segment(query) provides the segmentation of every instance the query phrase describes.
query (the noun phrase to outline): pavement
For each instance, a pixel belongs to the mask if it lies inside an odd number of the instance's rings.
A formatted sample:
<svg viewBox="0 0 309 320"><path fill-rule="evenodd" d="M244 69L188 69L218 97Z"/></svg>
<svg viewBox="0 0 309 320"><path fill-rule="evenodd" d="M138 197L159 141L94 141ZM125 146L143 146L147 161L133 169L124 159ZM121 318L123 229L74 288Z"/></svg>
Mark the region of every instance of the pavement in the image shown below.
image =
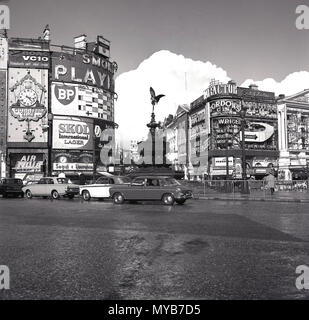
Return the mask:
<svg viewBox="0 0 309 320"><path fill-rule="evenodd" d="M125 204L117 207L110 201L95 201L85 202L81 200L7 199L0 198L0 265L7 265L10 269L10 290L0 290L0 299L246 299L309 299L309 291L298 291L295 285L297 265L309 265L309 216L307 204L273 202L192 200L181 206L177 205L170 207L155 203Z"/></svg>
<svg viewBox="0 0 309 320"><path fill-rule="evenodd" d="M208 200L223 200L246 201L256 201L277 202L288 202L305 203L309 203L309 192L305 191L287 191L289 192L281 191L276 191L272 196L269 192L261 191L251 191L250 194L232 193L213 192L205 193L195 193L197 199Z"/></svg>

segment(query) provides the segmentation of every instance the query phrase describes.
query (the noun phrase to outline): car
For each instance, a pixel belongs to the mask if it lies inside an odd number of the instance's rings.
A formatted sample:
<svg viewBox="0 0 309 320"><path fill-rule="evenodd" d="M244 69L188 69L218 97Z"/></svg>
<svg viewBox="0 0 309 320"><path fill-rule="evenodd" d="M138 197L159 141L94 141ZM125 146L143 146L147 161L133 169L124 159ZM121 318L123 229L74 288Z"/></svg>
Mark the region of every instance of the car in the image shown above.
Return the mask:
<svg viewBox="0 0 309 320"><path fill-rule="evenodd" d="M140 176L133 179L131 184L127 185L120 185L114 186L110 188L110 194L115 204L123 204L126 200L131 201L137 201L158 200L162 201L166 205L173 205L175 201L176 203L181 205L185 203L187 199L193 198L192 191L181 185L175 178L167 176Z"/></svg>
<svg viewBox="0 0 309 320"><path fill-rule="evenodd" d="M0 180L0 195L2 195L4 199L10 195L15 196L19 196L23 197L24 195L24 193L22 189L23 185L23 183L21 179L13 178L4 178Z"/></svg>
<svg viewBox="0 0 309 320"><path fill-rule="evenodd" d="M44 197L51 197L54 199L58 199L61 197L67 197L71 199L76 195L79 195L79 186L72 184L68 178L58 177L43 177L36 183L24 186L22 189L28 199L39 196Z"/></svg>
<svg viewBox="0 0 309 320"><path fill-rule="evenodd" d="M100 198L98 199L110 198L110 194L109 190L112 186L116 185L129 184L131 183L131 179L127 177L121 176L115 176L109 175L107 176L102 176L96 180L97 181L93 184L80 186L80 194L85 201L89 201L92 198Z"/></svg>

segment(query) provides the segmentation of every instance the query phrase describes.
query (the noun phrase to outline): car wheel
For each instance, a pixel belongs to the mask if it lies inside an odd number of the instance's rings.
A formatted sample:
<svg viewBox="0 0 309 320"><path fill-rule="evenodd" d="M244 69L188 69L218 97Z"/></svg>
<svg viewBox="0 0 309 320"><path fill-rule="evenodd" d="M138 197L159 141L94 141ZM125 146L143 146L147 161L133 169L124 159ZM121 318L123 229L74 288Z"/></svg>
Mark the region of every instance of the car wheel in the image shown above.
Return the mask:
<svg viewBox="0 0 309 320"><path fill-rule="evenodd" d="M24 198L24 192L23 192L20 194L21 198Z"/></svg>
<svg viewBox="0 0 309 320"><path fill-rule="evenodd" d="M3 192L3 198L7 198L8 196L6 192Z"/></svg>
<svg viewBox="0 0 309 320"><path fill-rule="evenodd" d="M31 199L32 197L32 192L29 190L27 190L26 193L26 197L27 199Z"/></svg>
<svg viewBox="0 0 309 320"><path fill-rule="evenodd" d="M82 197L84 201L89 201L91 198L90 192L88 190L84 190L82 193Z"/></svg>
<svg viewBox="0 0 309 320"><path fill-rule="evenodd" d="M60 196L57 190L53 190L51 194L52 198L52 199L56 200L59 199Z"/></svg>
<svg viewBox="0 0 309 320"><path fill-rule="evenodd" d="M182 205L187 201L184 199L179 199L181 200L176 200L176 202L178 205Z"/></svg>
<svg viewBox="0 0 309 320"><path fill-rule="evenodd" d="M125 200L123 195L120 193L115 193L113 196L114 203L117 204L123 204Z"/></svg>
<svg viewBox="0 0 309 320"><path fill-rule="evenodd" d="M173 205L175 200L173 195L171 194L164 194L162 198L162 200L163 204L167 205L171 205L169 206Z"/></svg>

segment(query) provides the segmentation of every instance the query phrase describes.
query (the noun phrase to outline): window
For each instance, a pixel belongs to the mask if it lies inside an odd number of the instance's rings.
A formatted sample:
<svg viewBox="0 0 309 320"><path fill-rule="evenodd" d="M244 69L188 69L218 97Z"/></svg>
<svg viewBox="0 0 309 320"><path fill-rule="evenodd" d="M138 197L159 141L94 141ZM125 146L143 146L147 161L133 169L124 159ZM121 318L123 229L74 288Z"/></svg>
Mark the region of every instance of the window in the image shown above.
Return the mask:
<svg viewBox="0 0 309 320"><path fill-rule="evenodd" d="M145 184L145 179L143 178L137 178L133 180L132 185L137 186L144 186Z"/></svg>
<svg viewBox="0 0 309 320"><path fill-rule="evenodd" d="M176 179L172 178L167 178L163 180L162 181L163 185L166 186L171 186L180 185L180 184Z"/></svg>
<svg viewBox="0 0 309 320"><path fill-rule="evenodd" d="M159 182L159 180L157 179L147 179L147 181L146 185L149 186L153 186L155 187L160 185Z"/></svg>
<svg viewBox="0 0 309 320"><path fill-rule="evenodd" d="M50 178L48 179L46 179L46 184L54 184L54 180Z"/></svg>
<svg viewBox="0 0 309 320"><path fill-rule="evenodd" d="M109 179L106 177L101 177L97 179L96 184L109 184Z"/></svg>
<svg viewBox="0 0 309 320"><path fill-rule="evenodd" d="M38 184L46 184L46 180L47 179L43 178L39 180Z"/></svg>
<svg viewBox="0 0 309 320"><path fill-rule="evenodd" d="M57 178L57 182L60 184L65 184L69 183L69 179L67 178ZM53 184L54 182L52 179L48 179L53 181L51 182L53 183L49 183L49 184Z"/></svg>

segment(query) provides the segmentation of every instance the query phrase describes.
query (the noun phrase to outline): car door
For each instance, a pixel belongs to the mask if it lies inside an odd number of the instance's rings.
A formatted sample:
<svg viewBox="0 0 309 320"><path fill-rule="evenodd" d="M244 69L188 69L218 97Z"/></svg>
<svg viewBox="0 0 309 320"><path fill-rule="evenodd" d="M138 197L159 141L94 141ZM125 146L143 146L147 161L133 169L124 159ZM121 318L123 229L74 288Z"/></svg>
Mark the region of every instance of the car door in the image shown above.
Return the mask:
<svg viewBox="0 0 309 320"><path fill-rule="evenodd" d="M28 188L31 192L33 196L44 196L46 188L46 178L42 178L37 182L39 183L35 184L29 185L29 188Z"/></svg>
<svg viewBox="0 0 309 320"><path fill-rule="evenodd" d="M157 178L147 178L146 181L145 192L144 190L145 198L148 200L160 200L161 198L160 194L161 194L160 180Z"/></svg>
<svg viewBox="0 0 309 320"><path fill-rule="evenodd" d="M43 196L50 196L53 190L57 190L59 194L62 194L61 189L60 191L58 187L57 189L57 185L55 185L54 179L50 178L46 178L46 182L45 187L43 190Z"/></svg>
<svg viewBox="0 0 309 320"><path fill-rule="evenodd" d="M96 182L91 188L91 196L94 197L102 198L109 197L109 187L110 179L107 177L100 177Z"/></svg>
<svg viewBox="0 0 309 320"><path fill-rule="evenodd" d="M145 178L135 178L132 182L128 187L124 187L125 192L124 193L125 198L131 200L145 200L145 192L144 194L145 188Z"/></svg>

